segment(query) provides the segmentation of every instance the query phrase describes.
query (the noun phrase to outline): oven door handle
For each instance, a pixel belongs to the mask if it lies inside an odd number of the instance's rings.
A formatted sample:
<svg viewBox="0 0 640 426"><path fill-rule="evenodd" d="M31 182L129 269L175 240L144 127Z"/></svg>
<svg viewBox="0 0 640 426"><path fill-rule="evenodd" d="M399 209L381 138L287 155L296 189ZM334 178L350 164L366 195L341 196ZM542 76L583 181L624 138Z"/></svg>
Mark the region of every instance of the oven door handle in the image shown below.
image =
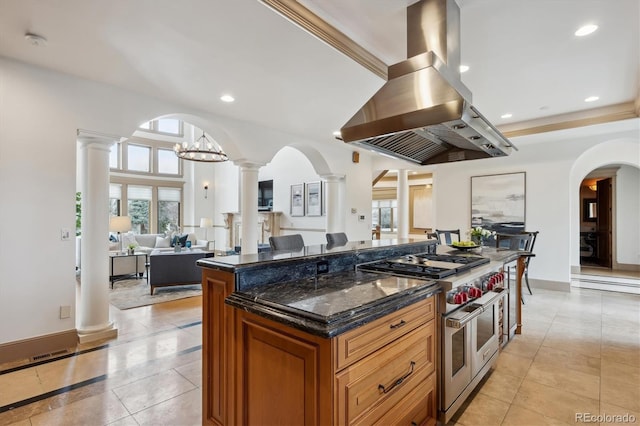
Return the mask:
<svg viewBox="0 0 640 426"><path fill-rule="evenodd" d="M484 310L482 306L473 304L468 306L468 308L474 308L474 310L461 317L454 315L445 318L446 327L452 328L459 329L463 327L473 319L480 315Z"/></svg>

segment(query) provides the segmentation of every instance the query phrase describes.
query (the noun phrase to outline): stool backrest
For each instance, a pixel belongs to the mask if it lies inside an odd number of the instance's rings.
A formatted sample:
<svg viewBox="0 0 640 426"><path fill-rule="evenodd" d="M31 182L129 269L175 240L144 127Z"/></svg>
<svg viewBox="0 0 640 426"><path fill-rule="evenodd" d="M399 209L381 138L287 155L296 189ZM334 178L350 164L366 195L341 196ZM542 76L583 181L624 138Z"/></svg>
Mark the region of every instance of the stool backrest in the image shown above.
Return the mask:
<svg viewBox="0 0 640 426"><path fill-rule="evenodd" d="M301 251L304 247L304 242L302 236L299 234L291 234L293 235L277 236L273 236L269 237L269 243L273 251L281 250L294 251Z"/></svg>
<svg viewBox="0 0 640 426"><path fill-rule="evenodd" d="M436 229L436 233L438 240L439 244L449 245L453 242L460 242L460 229L454 230L442 230Z"/></svg>

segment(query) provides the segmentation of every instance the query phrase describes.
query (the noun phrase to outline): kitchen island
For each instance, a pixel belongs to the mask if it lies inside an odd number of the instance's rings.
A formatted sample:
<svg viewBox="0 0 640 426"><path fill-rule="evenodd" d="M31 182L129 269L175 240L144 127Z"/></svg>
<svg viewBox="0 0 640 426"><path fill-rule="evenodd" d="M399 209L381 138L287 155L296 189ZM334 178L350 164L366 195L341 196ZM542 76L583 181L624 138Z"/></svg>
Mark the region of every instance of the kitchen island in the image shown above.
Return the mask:
<svg viewBox="0 0 640 426"><path fill-rule="evenodd" d="M494 270L501 264L518 258L517 254L485 249L480 254L491 259L488 264L441 280L419 279L356 270L355 265L414 254L436 252L434 241L390 240L349 242L343 247L309 246L298 252L276 252L203 259L197 262L203 269L203 423L220 425L247 424L435 424L437 415L440 334L444 297L436 297L444 291ZM449 247L437 246L438 253L451 251Z"/></svg>
<svg viewBox="0 0 640 426"><path fill-rule="evenodd" d="M434 241L392 240L349 242L343 247L309 246L298 252L276 252L203 259L197 262L203 269L203 423L221 425L244 424L349 424L398 423L435 424L437 413L436 354L439 320L436 314L435 296L440 290L435 281L396 277L354 271L355 265L389 257L435 250Z"/></svg>

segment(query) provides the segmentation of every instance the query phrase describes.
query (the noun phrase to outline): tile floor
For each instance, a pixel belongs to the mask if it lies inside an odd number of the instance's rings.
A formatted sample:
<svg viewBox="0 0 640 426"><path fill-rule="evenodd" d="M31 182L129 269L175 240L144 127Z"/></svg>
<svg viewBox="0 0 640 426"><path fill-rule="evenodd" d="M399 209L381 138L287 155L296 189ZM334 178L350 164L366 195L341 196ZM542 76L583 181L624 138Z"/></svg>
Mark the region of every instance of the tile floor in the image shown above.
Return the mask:
<svg viewBox="0 0 640 426"><path fill-rule="evenodd" d="M523 334L513 339L499 356L498 363L452 420L450 425L541 425L576 424L576 413L588 413L593 416L626 414L635 417L636 425L640 420L640 296L574 288L569 293L534 289L534 296L525 296ZM112 318L117 321L119 332L117 340L79 347L77 355L33 365L0 365L0 425L193 425L201 425L201 297L187 299L123 311L112 308Z"/></svg>

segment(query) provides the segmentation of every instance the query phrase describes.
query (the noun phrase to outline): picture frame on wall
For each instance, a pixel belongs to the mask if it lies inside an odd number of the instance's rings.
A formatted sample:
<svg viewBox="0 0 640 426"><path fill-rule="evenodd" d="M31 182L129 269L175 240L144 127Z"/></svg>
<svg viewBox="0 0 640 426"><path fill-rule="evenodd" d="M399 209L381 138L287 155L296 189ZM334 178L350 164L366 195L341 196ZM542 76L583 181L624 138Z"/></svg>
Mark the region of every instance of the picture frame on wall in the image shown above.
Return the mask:
<svg viewBox="0 0 640 426"><path fill-rule="evenodd" d="M471 176L471 228L480 226L485 229L499 233L506 233L510 234L524 232L525 228L526 186L526 173L522 172L479 176Z"/></svg>
<svg viewBox="0 0 640 426"><path fill-rule="evenodd" d="M304 184L304 183L291 185L290 200L290 216L304 216L305 212L304 191Z"/></svg>
<svg viewBox="0 0 640 426"><path fill-rule="evenodd" d="M322 186L320 181L315 182L305 183L305 196L306 216L322 216Z"/></svg>

